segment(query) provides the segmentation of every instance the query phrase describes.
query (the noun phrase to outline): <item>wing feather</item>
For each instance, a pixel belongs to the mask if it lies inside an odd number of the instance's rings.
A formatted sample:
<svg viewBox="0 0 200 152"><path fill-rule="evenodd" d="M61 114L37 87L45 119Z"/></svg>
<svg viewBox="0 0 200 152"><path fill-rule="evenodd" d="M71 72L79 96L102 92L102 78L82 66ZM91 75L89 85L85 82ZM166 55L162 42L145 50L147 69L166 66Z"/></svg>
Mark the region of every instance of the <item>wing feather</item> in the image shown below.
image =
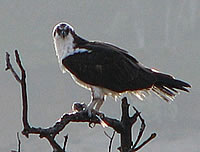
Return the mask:
<svg viewBox="0 0 200 152"><path fill-rule="evenodd" d="M79 47L81 49L86 49L90 51L86 52L80 52L70 56L64 58L62 62L65 67L74 75L83 82L108 89L118 92L131 91L142 89L150 88L154 82L154 77L152 77L151 73L145 70L145 68L140 65L136 59L131 56L125 51L109 44L103 43L91 42Z"/></svg>

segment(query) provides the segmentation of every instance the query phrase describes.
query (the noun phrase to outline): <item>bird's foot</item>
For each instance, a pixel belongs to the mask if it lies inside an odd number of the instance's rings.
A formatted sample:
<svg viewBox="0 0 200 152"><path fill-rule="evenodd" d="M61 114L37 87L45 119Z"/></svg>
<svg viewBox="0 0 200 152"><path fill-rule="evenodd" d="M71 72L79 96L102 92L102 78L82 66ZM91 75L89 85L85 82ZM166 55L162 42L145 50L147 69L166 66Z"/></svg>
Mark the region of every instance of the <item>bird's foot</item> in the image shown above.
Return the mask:
<svg viewBox="0 0 200 152"><path fill-rule="evenodd" d="M95 118L95 116L97 120L98 119L102 127L105 127L103 128L107 127L107 124L103 121L104 117L104 114L100 112L96 109L94 109L90 106L88 106L84 103L74 102L72 106L72 111L74 112L78 112L83 111L87 112L88 117L91 118ZM90 123L89 125L92 129L95 125L93 123Z"/></svg>
<svg viewBox="0 0 200 152"><path fill-rule="evenodd" d="M95 116L98 111L94 109L90 106L88 106L84 103L76 102L74 102L72 106L72 111L75 112L86 111L87 112L89 117L91 118L93 114Z"/></svg>
<svg viewBox="0 0 200 152"><path fill-rule="evenodd" d="M98 116L102 117L105 115L103 113L99 112L99 110L91 108L90 106L86 107L85 109L88 113L89 118L90 117L95 116L99 115Z"/></svg>
<svg viewBox="0 0 200 152"><path fill-rule="evenodd" d="M109 127L108 126L104 120L103 120L105 116L104 115L104 114L94 109L89 109L87 110L88 114L88 117L92 118L93 116L97 118L103 128ZM91 127L92 129L95 125L92 127Z"/></svg>
<svg viewBox="0 0 200 152"><path fill-rule="evenodd" d="M92 107L91 109L89 106L85 109L88 114L88 118L89 116L91 118L93 114L94 112L95 114L94 110L95 111Z"/></svg>
<svg viewBox="0 0 200 152"><path fill-rule="evenodd" d="M77 112L82 111L87 109L87 105L84 103L74 102L72 106L72 111Z"/></svg>

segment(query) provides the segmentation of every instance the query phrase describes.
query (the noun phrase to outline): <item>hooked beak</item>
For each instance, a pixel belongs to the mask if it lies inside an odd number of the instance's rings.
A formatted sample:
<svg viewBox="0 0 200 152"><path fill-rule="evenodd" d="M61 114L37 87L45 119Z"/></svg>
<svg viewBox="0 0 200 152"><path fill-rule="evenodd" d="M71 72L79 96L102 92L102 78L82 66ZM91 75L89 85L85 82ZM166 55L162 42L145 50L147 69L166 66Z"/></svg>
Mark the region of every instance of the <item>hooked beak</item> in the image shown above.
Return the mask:
<svg viewBox="0 0 200 152"><path fill-rule="evenodd" d="M60 34L60 37L64 39L68 34L66 31L67 30L62 29L64 30L61 30L59 36Z"/></svg>

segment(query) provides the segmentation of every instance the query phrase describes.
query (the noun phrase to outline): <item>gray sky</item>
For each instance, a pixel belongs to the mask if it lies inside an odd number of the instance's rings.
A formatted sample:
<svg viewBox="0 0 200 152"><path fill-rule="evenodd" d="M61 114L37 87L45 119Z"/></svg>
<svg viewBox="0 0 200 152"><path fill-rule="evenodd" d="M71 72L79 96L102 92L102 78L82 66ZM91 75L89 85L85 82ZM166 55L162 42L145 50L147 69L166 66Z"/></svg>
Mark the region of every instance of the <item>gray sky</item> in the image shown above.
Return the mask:
<svg viewBox="0 0 200 152"><path fill-rule="evenodd" d="M0 151L9 151L17 147L16 132L22 131L21 116L21 100L19 84L17 84L10 73L4 71L5 65L4 63L6 50L12 54L15 49L19 50L25 67L27 71L30 121L31 125L44 127L51 126L63 113L71 110L71 106L74 101L83 101L89 104L90 96L90 92L82 88L73 82L69 74L62 74L59 68L53 45L51 34L54 25L61 21L65 21L72 24L78 34L87 39L94 40L107 41L127 50L141 62L145 65L173 75L192 84L191 94L181 93L171 105L154 96L150 96L142 102L134 97L128 96L131 105L135 105L141 112L147 124L147 128L143 140L149 136L152 132L156 132L159 136L141 151L145 152L158 151L166 152L173 151L186 151L197 152L200 148L200 122L199 113L200 105L199 101L200 95L200 71L200 29L200 0L167 0L163 1L157 0L134 0L130 1L110 0L111 1L104 0L100 1L88 0L83 1L79 0L56 0L30 1L7 0L0 2L0 84L0 123ZM57 139L59 143L63 143L63 137L67 132L69 136L68 150L77 152L88 151L107 151L107 147L109 143L108 138L103 134L104 129L98 126L93 129L89 129L87 124L69 124ZM46 141L33 135L28 140L23 136L21 136L22 144L22 151L27 152L42 151L46 152L52 150ZM108 97L101 110L110 117L120 117L120 101L116 102L111 98ZM113 146L114 151L119 145L119 137L116 135ZM134 129L133 134L137 135L139 124ZM106 130L111 133L111 130L107 129Z"/></svg>

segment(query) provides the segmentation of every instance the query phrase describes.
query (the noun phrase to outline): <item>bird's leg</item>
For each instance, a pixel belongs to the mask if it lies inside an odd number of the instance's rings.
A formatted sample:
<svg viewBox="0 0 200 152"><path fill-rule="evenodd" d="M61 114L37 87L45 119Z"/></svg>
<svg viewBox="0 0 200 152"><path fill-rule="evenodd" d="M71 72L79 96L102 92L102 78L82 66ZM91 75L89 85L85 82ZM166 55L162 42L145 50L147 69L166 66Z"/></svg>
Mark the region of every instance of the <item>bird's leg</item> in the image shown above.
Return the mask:
<svg viewBox="0 0 200 152"><path fill-rule="evenodd" d="M98 111L103 103L104 99L104 93L103 95L102 90L101 88L93 87L91 89L91 98L92 98L90 103L89 104L86 110L88 111L88 114L91 118L92 114L92 110L94 109L95 106L95 110L96 110Z"/></svg>
<svg viewBox="0 0 200 152"><path fill-rule="evenodd" d="M92 115L92 111L94 107L98 101L98 99L94 98L92 98L90 103L88 105L86 109L88 112L88 116L91 117Z"/></svg>
<svg viewBox="0 0 200 152"><path fill-rule="evenodd" d="M99 98L95 107L95 110L98 111L99 111L99 110L102 105L104 101L104 98L102 99L103 98Z"/></svg>

